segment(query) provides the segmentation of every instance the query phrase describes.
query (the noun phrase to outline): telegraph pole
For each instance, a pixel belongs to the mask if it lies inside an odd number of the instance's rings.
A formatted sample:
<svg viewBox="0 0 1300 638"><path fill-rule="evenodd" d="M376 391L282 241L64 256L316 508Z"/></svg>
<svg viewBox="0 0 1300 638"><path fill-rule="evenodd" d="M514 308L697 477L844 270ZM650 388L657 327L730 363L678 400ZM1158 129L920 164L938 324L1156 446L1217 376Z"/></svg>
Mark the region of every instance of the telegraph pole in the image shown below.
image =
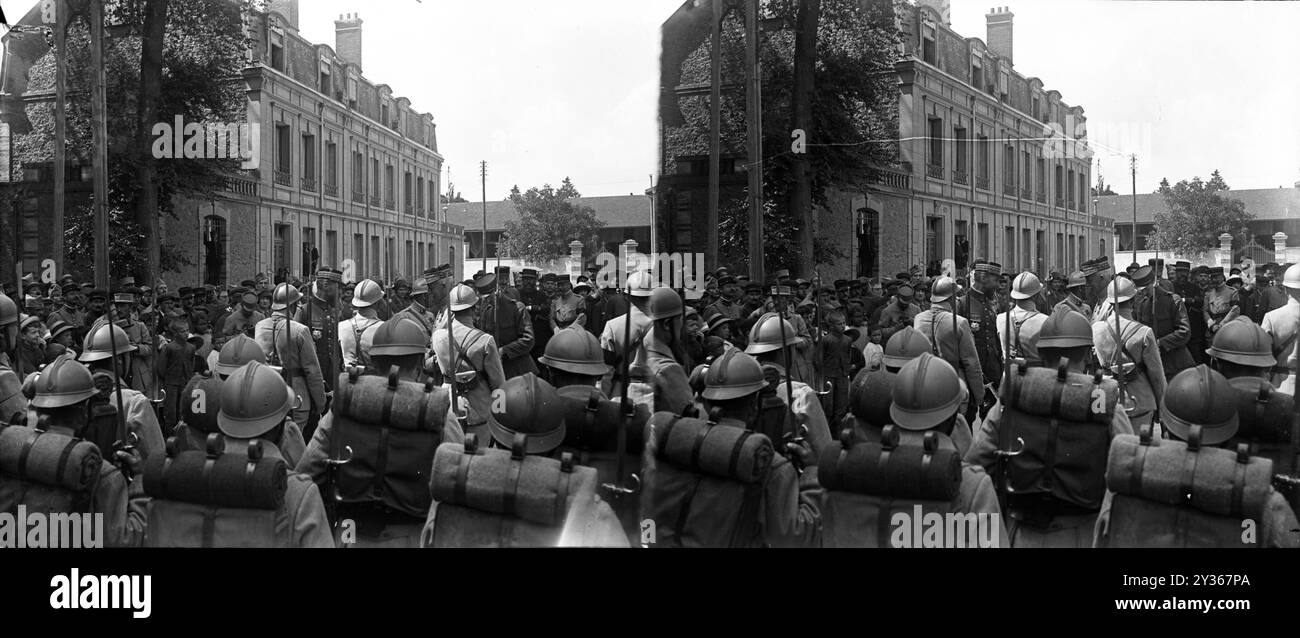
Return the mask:
<svg viewBox="0 0 1300 638"><path fill-rule="evenodd" d="M750 275L752 281L765 282L763 242L763 198L761 106L761 80L759 55L758 0L747 0L745 8L746 43L746 58L745 71L747 104L748 160L750 219L749 248ZM710 227L709 232L716 235L718 229Z"/></svg>
<svg viewBox="0 0 1300 638"><path fill-rule="evenodd" d="M1137 216L1136 199L1137 195L1136 190L1136 154L1131 154L1130 159L1133 195L1132 206L1133 215L1132 230L1132 242L1133 262L1137 263Z"/></svg>
<svg viewBox="0 0 1300 638"><path fill-rule="evenodd" d="M482 200L482 268L483 272L487 273L487 215L486 192L486 161L481 161Z"/></svg>
<svg viewBox="0 0 1300 638"><path fill-rule="evenodd" d="M706 250L706 269L716 269L720 264L718 228L720 224L719 202L720 196L720 137L721 115L720 110L721 88L721 22L723 15L725 0L713 0L711 52L710 122L709 155L709 173L706 230L707 243Z"/></svg>
<svg viewBox="0 0 1300 638"><path fill-rule="evenodd" d="M107 162L106 99L106 79L103 48L104 42L104 14L103 0L90 0L91 65L92 69L92 118L93 150L92 157L95 227L95 281L97 287L106 289L110 286L109 232L107 198Z"/></svg>
<svg viewBox="0 0 1300 638"><path fill-rule="evenodd" d="M54 37L56 73L56 90L54 131L55 139L54 146L53 227L55 239L53 243L53 261L58 274L62 275L64 256L63 246L66 175L66 49L65 15L67 8L66 0L58 0L55 9Z"/></svg>

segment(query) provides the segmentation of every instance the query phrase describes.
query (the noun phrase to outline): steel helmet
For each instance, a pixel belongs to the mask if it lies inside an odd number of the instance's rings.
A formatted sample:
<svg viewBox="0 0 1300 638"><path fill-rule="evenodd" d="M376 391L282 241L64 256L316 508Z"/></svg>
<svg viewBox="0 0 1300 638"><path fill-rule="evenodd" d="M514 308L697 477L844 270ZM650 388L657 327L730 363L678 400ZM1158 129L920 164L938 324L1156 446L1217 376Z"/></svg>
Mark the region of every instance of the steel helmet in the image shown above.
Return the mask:
<svg viewBox="0 0 1300 638"><path fill-rule="evenodd" d="M1300 264L1296 264L1289 267L1285 272L1283 278L1283 286L1289 289L1300 289Z"/></svg>
<svg viewBox="0 0 1300 638"><path fill-rule="evenodd" d="M658 287L651 292L647 305L646 316L653 321L682 315L684 308L683 301L676 291L667 287Z"/></svg>
<svg viewBox="0 0 1300 638"><path fill-rule="evenodd" d="M282 283L277 285L272 294L272 299L271 310L281 310L285 309L301 300L303 296L301 292L293 285L286 283Z"/></svg>
<svg viewBox="0 0 1300 638"><path fill-rule="evenodd" d="M86 367L80 364L68 353L57 358L40 371L34 381L35 395L31 402L32 406L38 408L58 408L73 405L89 399L98 392L91 373Z"/></svg>
<svg viewBox="0 0 1300 638"><path fill-rule="evenodd" d="M473 288L462 283L455 286L450 293L450 311L457 312L471 308L477 304L479 300L478 294Z"/></svg>
<svg viewBox="0 0 1300 638"><path fill-rule="evenodd" d="M510 378L501 388L504 403L498 407L495 402L488 421L490 434L503 447L511 450L516 434L522 434L526 439L525 453L538 454L551 451L562 443L566 433L562 400L553 386L530 372L521 376Z"/></svg>
<svg viewBox="0 0 1300 638"><path fill-rule="evenodd" d="M416 354L425 354L431 336L424 330L423 326L413 319L403 316L382 323L375 331L370 350L370 355L389 356L398 356Z"/></svg>
<svg viewBox="0 0 1300 638"><path fill-rule="evenodd" d="M221 348L215 368L216 373L222 375L229 375L241 367L252 361L256 361L266 364L266 356L258 342L242 333L240 333L229 339Z"/></svg>
<svg viewBox="0 0 1300 638"><path fill-rule="evenodd" d="M956 413L959 406L965 399L965 394L955 370L944 360L926 352L906 364L899 372L892 388L890 414L895 424L906 430L924 430L937 426Z"/></svg>
<svg viewBox="0 0 1300 638"><path fill-rule="evenodd" d="M118 355L134 351L137 347L130 343L128 336L122 328L115 324L106 323L99 326L92 334L87 336L85 343L85 347L78 360L82 362L91 362L110 358L114 355ZM115 343L117 347L115 351L111 346ZM111 336L109 330L113 330Z"/></svg>
<svg viewBox="0 0 1300 638"><path fill-rule="evenodd" d="M1037 276L1031 272L1023 272L1014 279L1010 295L1014 299L1020 300L1029 299L1033 297L1043 290L1043 285Z"/></svg>
<svg viewBox="0 0 1300 638"><path fill-rule="evenodd" d="M1223 375L1202 364L1181 372L1171 380L1161 400L1160 410L1164 426L1181 440L1188 440L1191 426L1196 425L1202 428L1201 444L1216 445L1233 437L1238 429L1238 420L1235 390Z"/></svg>
<svg viewBox="0 0 1300 638"><path fill-rule="evenodd" d="M1092 346L1094 342L1090 321L1081 314L1072 310L1060 312L1054 312L1050 315L1042 326L1037 342L1038 348L1070 348L1084 346Z"/></svg>
<svg viewBox="0 0 1300 638"><path fill-rule="evenodd" d="M892 424L890 409L892 402L892 393L897 375L883 368L874 370L863 368L853 380L850 387L849 408L854 416L872 425L881 426Z"/></svg>
<svg viewBox="0 0 1300 638"><path fill-rule="evenodd" d="M369 307L383 298L384 292L378 283L370 279L364 279L355 286L351 302L351 306L359 308Z"/></svg>
<svg viewBox="0 0 1300 638"><path fill-rule="evenodd" d="M0 292L0 326L5 326L19 322L19 311L16 303L8 296Z"/></svg>
<svg viewBox="0 0 1300 638"><path fill-rule="evenodd" d="M643 270L630 274L627 278L627 285L631 292L629 293L634 297L650 297L654 289L653 283L653 279L648 271Z"/></svg>
<svg viewBox="0 0 1300 638"><path fill-rule="evenodd" d="M293 390L287 386L278 372L262 363L254 361L238 369L222 384L220 398L220 409L217 419L218 427L223 434L238 439L251 439L269 431L281 423L298 400Z"/></svg>
<svg viewBox="0 0 1300 638"><path fill-rule="evenodd" d="M1066 288L1069 289L1087 285L1086 276L1084 272L1080 271L1074 271L1069 276Z"/></svg>
<svg viewBox="0 0 1300 638"><path fill-rule="evenodd" d="M1107 285L1105 295L1102 300L1122 303L1133 299L1136 295L1136 287L1132 281L1123 277L1117 276Z"/></svg>
<svg viewBox="0 0 1300 638"><path fill-rule="evenodd" d="M224 381L216 376L204 375L196 375L192 387L186 387L190 391L188 395L181 395L180 400L182 408L182 418L185 424L198 431L208 434L220 432L218 424ZM203 401L196 401L201 391ZM193 409L197 406L201 406L202 410L197 412Z"/></svg>
<svg viewBox="0 0 1300 638"><path fill-rule="evenodd" d="M800 340L790 323L775 313L765 313L755 324L749 333L749 343L744 352L750 354L760 354L799 344ZM784 330L785 339L782 343L782 330Z"/></svg>
<svg viewBox="0 0 1300 638"><path fill-rule="evenodd" d="M885 366L893 368L900 368L923 353L932 352L932 343L925 335L910 326L905 327L892 335L886 344L883 355L883 362Z"/></svg>
<svg viewBox="0 0 1300 638"><path fill-rule="evenodd" d="M1213 339L1212 346L1205 351L1213 358L1253 367L1272 367L1276 365L1277 358L1272 354L1272 339L1267 332L1248 318L1243 316L1235 319L1222 326Z"/></svg>
<svg viewBox="0 0 1300 638"><path fill-rule="evenodd" d="M596 337L584 329L565 329L559 331L546 343L544 355L538 359L539 362L552 368L580 375L599 376L610 372L611 368L604 360L604 353Z"/></svg>
<svg viewBox="0 0 1300 638"><path fill-rule="evenodd" d="M930 301L933 303L938 303L950 300L956 292L956 282L953 278L944 276L939 278L933 285L931 289Z"/></svg>
<svg viewBox="0 0 1300 638"><path fill-rule="evenodd" d="M716 401L729 400L753 394L761 390L768 384L761 366L755 358L737 350L729 350L709 365L704 374L705 389L701 392L704 399Z"/></svg>

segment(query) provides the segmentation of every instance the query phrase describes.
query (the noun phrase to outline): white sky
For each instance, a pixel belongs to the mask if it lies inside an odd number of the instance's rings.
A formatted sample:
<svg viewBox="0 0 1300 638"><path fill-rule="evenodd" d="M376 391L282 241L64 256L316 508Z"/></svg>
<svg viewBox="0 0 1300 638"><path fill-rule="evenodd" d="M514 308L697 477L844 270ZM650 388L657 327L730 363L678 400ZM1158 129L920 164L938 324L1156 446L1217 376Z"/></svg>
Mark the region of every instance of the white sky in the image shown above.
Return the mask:
<svg viewBox="0 0 1300 638"><path fill-rule="evenodd" d="M434 114L441 152L447 159L456 188L470 201L480 200L478 160L488 161L488 199L502 199L514 183L526 189L570 176L584 196L642 194L656 168L658 148L657 103L660 26L683 0L301 0L300 30L311 41L334 44L333 21L342 13L359 13L364 22L364 72L372 81L388 84L417 109ZM1300 36L1300 2L1127 2L1064 0L953 0L953 27L964 36L985 37L985 15L991 6L1008 6L1015 15L1014 56L1021 74L1038 77L1069 104L1082 106L1108 182L1120 193L1130 193L1127 153L1138 153L1138 192L1153 191L1161 176L1176 181L1220 169L1233 189L1289 187L1300 178L1300 122L1294 115L1300 102Z"/></svg>

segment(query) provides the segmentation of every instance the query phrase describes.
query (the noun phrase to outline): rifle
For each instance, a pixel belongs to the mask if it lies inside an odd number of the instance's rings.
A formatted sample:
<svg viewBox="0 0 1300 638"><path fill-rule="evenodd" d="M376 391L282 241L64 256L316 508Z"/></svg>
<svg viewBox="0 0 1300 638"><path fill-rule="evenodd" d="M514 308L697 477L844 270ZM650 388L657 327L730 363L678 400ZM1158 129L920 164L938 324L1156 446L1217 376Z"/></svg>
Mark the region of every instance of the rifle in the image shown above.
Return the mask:
<svg viewBox="0 0 1300 638"><path fill-rule="evenodd" d="M623 389L620 405L621 422L618 427L617 438L616 473L613 482L601 485L611 496L612 504L622 519L626 516L627 498L639 491L640 478L633 473L632 477L636 487L628 487L624 485L623 479L625 468L625 459L627 447L627 428L635 409L630 398L630 358L631 340L630 336L631 326L631 283L630 276L627 283L628 311L625 315L624 337L622 347L622 379Z"/></svg>
<svg viewBox="0 0 1300 638"><path fill-rule="evenodd" d="M773 296L784 302L776 315L781 335L781 342L782 362L785 369L785 385L787 393L786 401L787 409L791 430L783 435L784 442L798 444L804 440L801 430L802 426L798 421L793 408L792 368L784 315L788 300L781 297L779 285L772 288ZM803 472L798 457L793 455L788 458L796 470Z"/></svg>
<svg viewBox="0 0 1300 638"><path fill-rule="evenodd" d="M1009 459L1022 453L1026 447L1022 436L1015 439L1019 444L1018 449L1012 450L997 449L995 453L996 461L995 470L996 474L995 481L1000 509L1005 517L1008 513L1008 499L1013 489L1010 483L1009 472ZM1007 396L1011 396L1011 367L1012 363L1010 347L1011 323L1011 314L1014 307L1007 309L1005 322L1003 360L1004 365L1003 376L1000 390ZM1008 423L1001 426L1006 428Z"/></svg>
<svg viewBox="0 0 1300 638"><path fill-rule="evenodd" d="M119 374L119 358L117 353L114 327L115 308L110 304L106 310L106 325L109 332L114 389L116 396L117 409L116 418L117 437L113 444L114 452L122 452L129 453L134 450L134 443L137 439L136 434L128 432L124 417L124 406L121 389L121 380ZM122 463L119 468L123 475L128 481L132 478L133 474L128 464Z"/></svg>
<svg viewBox="0 0 1300 638"><path fill-rule="evenodd" d="M457 368L458 358L456 353L457 347L453 332L453 313L451 309L452 302L451 297L454 286L448 286L446 311L447 317L446 324L448 344L449 359L451 363L449 371L444 371L443 377L450 383L451 405L454 413L463 428L467 423L467 415L460 414L459 407L459 400L457 386ZM449 257L454 272L454 247L449 247Z"/></svg>

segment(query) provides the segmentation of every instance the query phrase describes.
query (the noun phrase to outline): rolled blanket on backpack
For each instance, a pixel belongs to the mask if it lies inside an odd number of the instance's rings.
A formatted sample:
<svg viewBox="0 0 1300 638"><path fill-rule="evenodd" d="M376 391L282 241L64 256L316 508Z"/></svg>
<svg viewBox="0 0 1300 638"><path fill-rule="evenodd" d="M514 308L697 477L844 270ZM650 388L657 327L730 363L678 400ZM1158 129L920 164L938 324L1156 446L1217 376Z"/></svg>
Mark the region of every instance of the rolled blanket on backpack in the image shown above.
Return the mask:
<svg viewBox="0 0 1300 638"><path fill-rule="evenodd" d="M1057 369L1040 367L1022 368L1015 366L1010 375L1010 387L1002 389L1011 407L1029 416L1056 417L1064 421L1083 422L1091 421L1110 424L1118 397L1118 385L1108 383L1096 385L1094 376L1070 372L1064 381L1059 380ZM1105 397L1098 412L1092 391L1102 387Z"/></svg>
<svg viewBox="0 0 1300 638"><path fill-rule="evenodd" d="M854 415L872 425L881 427L894 423L890 414L890 407L892 403L892 390L897 374L882 368L876 370L864 369L853 379L850 390L850 410Z"/></svg>
<svg viewBox="0 0 1300 638"><path fill-rule="evenodd" d="M1268 443L1278 443L1289 442L1291 437L1290 426L1294 405L1292 396L1277 391L1268 381L1254 377L1239 377L1228 381L1237 391L1238 437L1255 442Z"/></svg>
<svg viewBox="0 0 1300 638"><path fill-rule="evenodd" d="M79 492L89 489L97 482L102 465L101 451L92 443L63 434L51 432L42 432L30 427L10 426L0 430L0 471L36 484Z"/></svg>
<svg viewBox="0 0 1300 638"><path fill-rule="evenodd" d="M567 472L559 460L538 456L528 456L514 460L510 451L493 448L479 448L472 454L466 454L463 444L445 443L438 447L434 457L431 484L432 498L440 504L458 505L482 511L513 516L535 523L558 526L563 524L570 498L579 494L594 494L597 480L594 468L573 465Z"/></svg>
<svg viewBox="0 0 1300 638"><path fill-rule="evenodd" d="M390 387L387 376L367 375L351 376L345 372L339 376L337 387L336 409L345 416L361 423L381 424L400 429L411 430L441 430L450 402L449 391L444 387L399 380L394 387Z"/></svg>
<svg viewBox="0 0 1300 638"><path fill-rule="evenodd" d="M774 451L772 442L765 436L749 431L741 424L709 425L705 420L682 418L666 411L653 414L646 427L653 432L659 456L677 465L712 476L753 484L765 477L773 459Z"/></svg>
<svg viewBox="0 0 1300 638"><path fill-rule="evenodd" d="M832 446L823 451L818 466L818 478L822 486L828 490L915 500L952 501L958 493L961 482L961 457L954 449L940 448L928 454L923 447L914 445L901 445L887 451L878 443L859 443L846 450L841 446Z"/></svg>
<svg viewBox="0 0 1300 638"><path fill-rule="evenodd" d="M592 411L591 398L593 393L599 394L598 389L579 386L567 386L556 390L562 399L562 405L566 430L564 444L592 451L616 451L619 427L626 427L626 453L639 454L644 446L642 434L644 426L651 412L643 405L631 404L635 412L625 421L622 415L621 402L607 399L597 401Z"/></svg>
<svg viewBox="0 0 1300 638"><path fill-rule="evenodd" d="M1259 517L1270 495L1273 472L1272 460L1250 456L1247 463L1240 463L1235 452L1219 448L1202 448L1197 452L1189 452L1185 443L1174 440L1156 440L1144 446L1136 435L1119 435L1113 440L1109 452L1107 471L1107 487L1113 492L1171 505L1187 505L1208 513L1223 516Z"/></svg>
<svg viewBox="0 0 1300 638"><path fill-rule="evenodd" d="M207 453L200 451L181 451L169 458L163 455L154 455L147 460L144 472L144 491L152 498L220 507L262 510L277 510L283 505L287 486L288 467L282 459L266 457L254 462L250 472L250 459L244 454L224 454L214 459L209 467Z"/></svg>

